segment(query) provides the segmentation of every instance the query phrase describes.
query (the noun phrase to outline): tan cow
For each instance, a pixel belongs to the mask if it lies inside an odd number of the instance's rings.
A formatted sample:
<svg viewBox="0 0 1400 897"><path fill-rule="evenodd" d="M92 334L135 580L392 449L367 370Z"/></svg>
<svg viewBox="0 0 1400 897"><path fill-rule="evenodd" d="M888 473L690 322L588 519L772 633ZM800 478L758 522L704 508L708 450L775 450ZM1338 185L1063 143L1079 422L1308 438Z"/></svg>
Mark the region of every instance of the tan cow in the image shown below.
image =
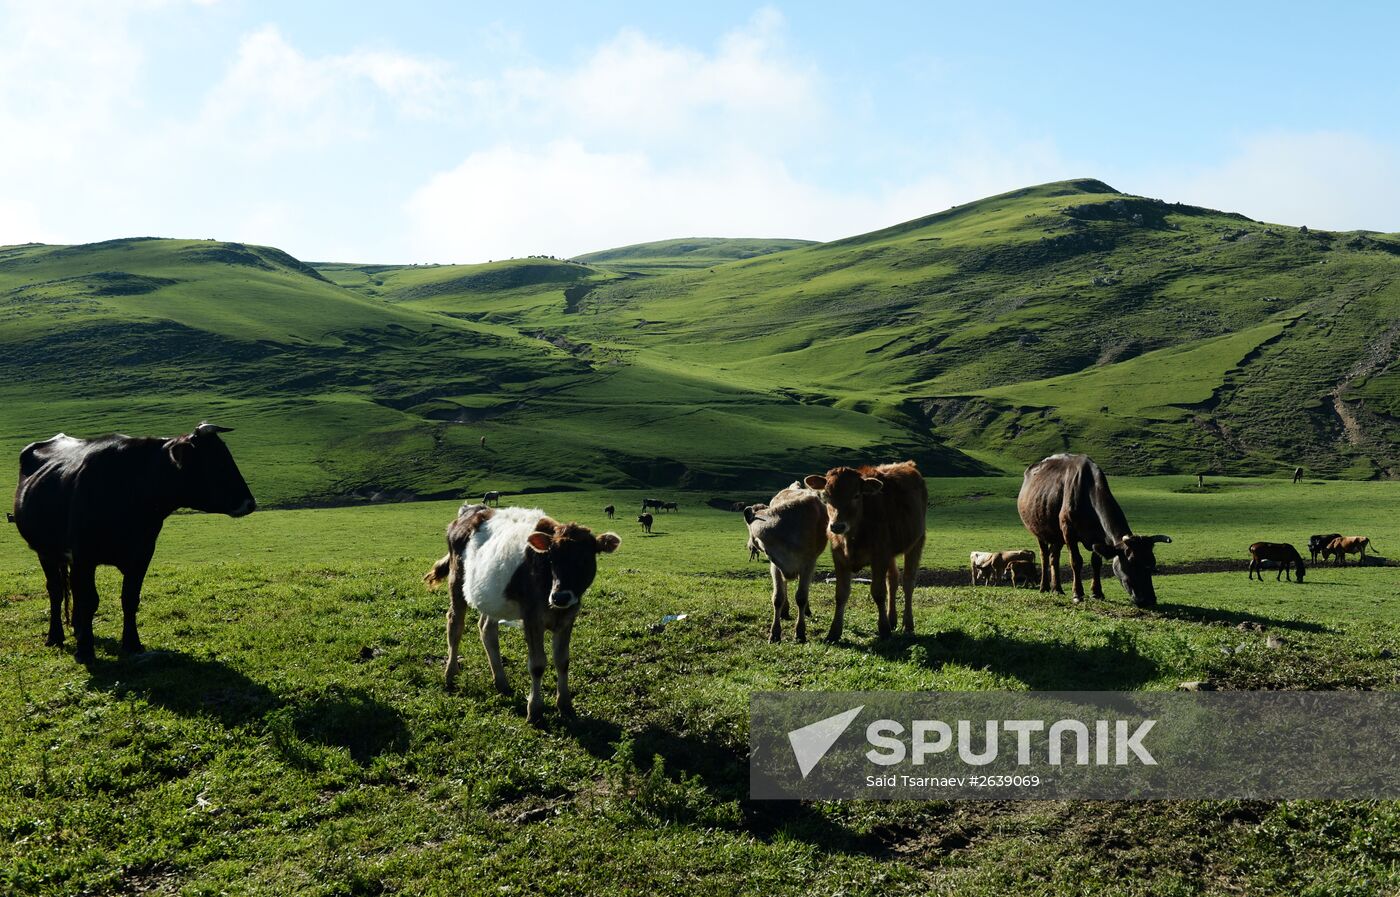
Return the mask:
<svg viewBox="0 0 1400 897"><path fill-rule="evenodd" d="M1333 556L1335 565L1344 565L1346 554L1359 554L1358 564L1364 564L1366 550L1370 545L1369 537L1355 536L1338 536L1332 540L1322 553L1323 561L1329 556Z"/></svg>
<svg viewBox="0 0 1400 897"><path fill-rule="evenodd" d="M748 544L751 558L763 553L769 559L773 588L772 594L773 614L769 640L775 643L781 641L781 620L788 617L788 583L797 580L795 599L797 610L795 637L798 642L806 642L806 621L810 613L808 598L818 559L827 547L827 514L816 495L797 482L772 497L771 502L745 507L744 514L749 534Z"/></svg>
<svg viewBox="0 0 1400 897"><path fill-rule="evenodd" d="M888 638L893 627L900 580L896 559L903 554L904 565L902 581L904 590L903 630L908 636L913 634L912 594L925 539L925 523L928 501L927 487L913 460L901 463L872 466L831 468L826 474L805 477L805 486L818 492L828 514L828 533L836 581L836 608L826 641L840 641L853 574L868 565L871 569L871 593L877 606L879 638Z"/></svg>

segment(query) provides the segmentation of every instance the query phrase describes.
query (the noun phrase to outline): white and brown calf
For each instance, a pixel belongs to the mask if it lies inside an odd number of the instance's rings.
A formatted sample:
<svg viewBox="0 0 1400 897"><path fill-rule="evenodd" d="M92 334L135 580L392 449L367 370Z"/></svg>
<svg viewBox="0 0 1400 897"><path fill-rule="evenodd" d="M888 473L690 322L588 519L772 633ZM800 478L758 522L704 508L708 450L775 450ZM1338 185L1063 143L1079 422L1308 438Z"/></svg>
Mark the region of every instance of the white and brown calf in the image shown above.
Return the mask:
<svg viewBox="0 0 1400 897"><path fill-rule="evenodd" d="M498 510L479 506L464 506L447 530L448 552L424 577L430 588L447 579L451 598L447 619L448 652L444 679L450 688L459 668L459 646L468 605L478 610L480 636L498 692L512 694L504 673L499 650L499 621L519 619L526 639L532 683L527 706L528 720L538 723L542 718L541 683L545 667L544 632L551 631L557 680L557 704L562 715L574 714L568 680L570 638L582 597L595 578L597 554L616 551L621 539L611 532L596 536L583 525L558 523L537 509L507 508Z"/></svg>

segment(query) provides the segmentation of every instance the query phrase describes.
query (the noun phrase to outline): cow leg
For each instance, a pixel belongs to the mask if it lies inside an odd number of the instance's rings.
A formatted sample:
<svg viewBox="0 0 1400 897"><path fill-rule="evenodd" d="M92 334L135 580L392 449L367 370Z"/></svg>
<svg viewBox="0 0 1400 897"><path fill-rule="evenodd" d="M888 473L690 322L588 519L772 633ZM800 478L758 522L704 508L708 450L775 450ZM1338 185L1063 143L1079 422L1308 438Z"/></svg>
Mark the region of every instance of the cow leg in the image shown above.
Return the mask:
<svg viewBox="0 0 1400 897"><path fill-rule="evenodd" d="M836 579L835 590L835 607L832 622L825 640L830 643L835 643L841 640L844 623L844 614L851 590L851 584L852 572L839 562L835 562L834 567L834 574Z"/></svg>
<svg viewBox="0 0 1400 897"><path fill-rule="evenodd" d="M886 597L888 581L887 574L888 569L893 560L882 558L874 558L871 564L871 595L877 610L878 618L878 639L888 638L891 633L891 622L889 617L886 613Z"/></svg>
<svg viewBox="0 0 1400 897"><path fill-rule="evenodd" d="M503 695L509 696L514 693L506 678L501 657L499 643L499 624L497 620L482 614L479 620L479 633L492 675L494 684L498 692ZM460 638L460 626L458 634Z"/></svg>
<svg viewBox="0 0 1400 897"><path fill-rule="evenodd" d="M892 558L886 573L887 587L887 618L890 622L890 626L893 631L898 614L897 608L900 591L900 575L897 559Z"/></svg>
<svg viewBox="0 0 1400 897"><path fill-rule="evenodd" d="M139 608L140 596L148 566L148 560L129 565L122 570L123 578L121 593L121 601L123 617L123 625L121 641L121 648L123 652L134 654L141 653L144 649L139 637L137 626L137 612Z"/></svg>
<svg viewBox="0 0 1400 897"><path fill-rule="evenodd" d="M541 691L542 679L546 664L543 621L537 617L527 617L523 622L523 628L528 651L529 668L531 679L531 688L527 703L527 720L533 724L541 724L543 717Z"/></svg>
<svg viewBox="0 0 1400 897"><path fill-rule="evenodd" d="M1058 594L1064 595L1060 574L1061 552L1063 545L1054 545L1052 554L1050 570L1053 584L1053 591Z"/></svg>
<svg viewBox="0 0 1400 897"><path fill-rule="evenodd" d="M552 634L552 654L557 676L557 692L556 696L557 706L561 714L572 718L575 714L572 701L572 695L568 683L569 657L573 620L569 621L558 626Z"/></svg>
<svg viewBox="0 0 1400 897"><path fill-rule="evenodd" d="M788 606L786 583L784 575L776 564L770 564L770 572L773 584L772 598L773 614L769 636L770 643L777 643L781 641L781 621Z"/></svg>
<svg viewBox="0 0 1400 897"><path fill-rule="evenodd" d="M903 573L904 606L903 627L905 635L912 636L914 632L914 626L912 602L916 579L921 560L922 551L924 546L924 540L920 539L905 555Z"/></svg>
<svg viewBox="0 0 1400 897"><path fill-rule="evenodd" d="M70 570L70 585L73 594L74 610L74 628L76 639L75 659L80 663L89 664L95 662L93 623L99 600L95 582L95 566L87 563L72 563Z"/></svg>
<svg viewBox="0 0 1400 897"><path fill-rule="evenodd" d="M61 555L42 555L40 559L41 566L45 574L46 584L50 602L49 628L46 645L51 646L62 646L65 635L63 626L69 591L66 559Z"/></svg>
<svg viewBox="0 0 1400 897"><path fill-rule="evenodd" d="M1251 558L1248 568L1248 579L1253 581L1257 566L1257 559Z"/></svg>
<svg viewBox="0 0 1400 897"><path fill-rule="evenodd" d="M464 628L467 605L462 593L457 571L452 572L449 588L451 595L446 620L448 651L444 675L446 688L451 688L460 668L460 642ZM481 626L485 626L487 619L484 615L481 619ZM489 658L491 653L488 647L487 652Z"/></svg>
<svg viewBox="0 0 1400 897"><path fill-rule="evenodd" d="M1049 543L1042 541L1040 543L1041 563L1041 576L1040 591L1048 594L1051 590L1051 556L1052 550Z"/></svg>
<svg viewBox="0 0 1400 897"><path fill-rule="evenodd" d="M1092 575L1091 595L1094 599L1101 600L1105 600L1101 581L1102 559L1097 553L1090 550L1090 556Z"/></svg>
<svg viewBox="0 0 1400 897"><path fill-rule="evenodd" d="M807 569L801 572L796 592L795 600L797 607L797 620L795 632L795 638L798 643L806 643L806 621L810 614L809 603L810 588L815 572L815 564Z"/></svg>

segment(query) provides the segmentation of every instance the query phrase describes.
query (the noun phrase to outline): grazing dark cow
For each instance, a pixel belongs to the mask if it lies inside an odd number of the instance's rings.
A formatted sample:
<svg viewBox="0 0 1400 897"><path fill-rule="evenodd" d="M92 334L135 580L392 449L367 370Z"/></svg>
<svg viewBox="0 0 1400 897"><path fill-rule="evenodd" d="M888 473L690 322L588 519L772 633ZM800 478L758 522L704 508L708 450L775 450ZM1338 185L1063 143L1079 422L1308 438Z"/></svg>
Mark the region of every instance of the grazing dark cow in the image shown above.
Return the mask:
<svg viewBox="0 0 1400 897"><path fill-rule="evenodd" d="M1172 542L1166 535L1143 536L1133 534L1118 503L1111 494L1105 473L1086 455L1057 454L1044 459L1026 470L1018 499L1018 511L1025 527L1039 542L1042 568L1041 591L1063 593L1059 573L1060 550L1069 545L1075 604L1084 600L1080 544L1092 551L1092 596L1102 600L1101 558L1111 558L1114 572L1135 605L1148 608L1157 602L1151 575L1157 570L1153 544Z"/></svg>
<svg viewBox="0 0 1400 897"><path fill-rule="evenodd" d="M897 464L833 468L824 475L807 476L805 486L819 493L828 513L828 535L836 580L836 606L827 641L840 641L853 575L867 565L871 567L871 593L877 606L879 638L889 637L894 624L900 580L896 559L903 554L904 615L903 628L906 635L913 635L912 594L924 542L928 499L926 485L913 460Z"/></svg>
<svg viewBox="0 0 1400 897"><path fill-rule="evenodd" d="M179 507L240 517L255 510L254 499L228 449L217 434L230 429L202 422L192 433L172 438L135 438L116 434L86 441L60 434L22 450L13 517L21 535L37 554L45 574L50 601L48 645L63 644L62 607L71 589L73 600L73 625L77 641L75 659L86 664L95 661L93 621L99 602L94 573L98 565L113 565L122 573L123 651L134 653L142 651L136 620L142 584L165 519Z"/></svg>
<svg viewBox="0 0 1400 897"><path fill-rule="evenodd" d="M503 494L499 491L489 491L484 493L482 502L483 506L491 506L493 504L498 507Z"/></svg>
<svg viewBox="0 0 1400 897"><path fill-rule="evenodd" d="M664 511L673 511L678 512L679 509L677 501L663 501L661 509Z"/></svg>
<svg viewBox="0 0 1400 897"><path fill-rule="evenodd" d="M1302 584L1307 570L1299 552L1291 544L1264 542L1257 542L1248 546L1251 558L1249 566L1249 578L1258 577L1259 581L1263 581L1262 570L1263 561L1271 561L1279 565L1276 581L1288 574L1289 581L1293 579L1292 571L1296 571L1296 581Z"/></svg>
<svg viewBox="0 0 1400 897"><path fill-rule="evenodd" d="M1310 536L1309 543L1309 549L1312 563L1317 564L1320 554L1325 561L1325 551L1332 541L1341 537L1341 533L1332 533L1330 534L1317 534Z"/></svg>
<svg viewBox="0 0 1400 897"><path fill-rule="evenodd" d="M639 515L637 519L641 525L644 532L648 534L652 533L652 526L654 522L654 519L653 515L649 513Z"/></svg>
<svg viewBox="0 0 1400 897"><path fill-rule="evenodd" d="M616 551L622 540L611 532L595 537L587 527L556 522L537 509L508 508L496 510L479 505L463 506L447 530L448 551L423 578L431 589L446 578L451 598L447 619L448 653L444 683L450 688L459 669L459 647L468 604L479 612L479 633L498 692L512 694L505 676L499 650L499 621L520 619L528 650L532 686L527 705L527 719L537 724L542 718L541 683L545 666L544 631L550 631L557 678L557 705L562 715L573 716L572 696L568 682L569 652L573 625L579 612L582 597L596 576L598 554Z"/></svg>
<svg viewBox="0 0 1400 897"><path fill-rule="evenodd" d="M603 510L609 520L614 519L615 513L615 506L610 504L603 509Z"/></svg>
<svg viewBox="0 0 1400 897"><path fill-rule="evenodd" d="M647 498L642 499L641 511L645 512L650 509L659 510L663 510L665 502L659 499Z"/></svg>
<svg viewBox="0 0 1400 897"><path fill-rule="evenodd" d="M1292 481L1295 485L1303 479L1304 470L1301 466L1296 468L1293 475Z"/></svg>
<svg viewBox="0 0 1400 897"><path fill-rule="evenodd" d="M817 561L827 546L827 515L817 494L796 482L774 496L768 504L749 506L744 512L749 535L748 543L752 557L761 551L769 558L773 589L772 595L773 615L768 641L775 643L781 641L781 619L788 617L787 584L794 579L798 582L795 598L797 613L795 637L798 642L806 642L806 619L810 615L809 595Z"/></svg>
<svg viewBox="0 0 1400 897"><path fill-rule="evenodd" d="M1369 537L1355 536L1338 536L1331 541L1322 554L1324 561L1328 555L1333 556L1335 565L1345 565L1345 555L1354 553L1359 555L1358 564L1365 564L1365 551L1370 545Z"/></svg>

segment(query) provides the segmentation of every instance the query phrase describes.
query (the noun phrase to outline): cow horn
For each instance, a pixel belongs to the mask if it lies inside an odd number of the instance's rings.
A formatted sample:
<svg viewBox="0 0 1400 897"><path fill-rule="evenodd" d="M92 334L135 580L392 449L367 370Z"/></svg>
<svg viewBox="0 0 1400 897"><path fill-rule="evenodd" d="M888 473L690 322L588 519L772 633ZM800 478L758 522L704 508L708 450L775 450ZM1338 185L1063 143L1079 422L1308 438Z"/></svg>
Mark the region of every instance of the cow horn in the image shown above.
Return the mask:
<svg viewBox="0 0 1400 897"><path fill-rule="evenodd" d="M195 434L200 435L204 435L231 432L233 428L224 427L212 424L206 421L199 424L195 429Z"/></svg>
<svg viewBox="0 0 1400 897"><path fill-rule="evenodd" d="M1149 537L1151 542L1158 543L1171 543L1173 539L1169 536L1160 534Z"/></svg>

